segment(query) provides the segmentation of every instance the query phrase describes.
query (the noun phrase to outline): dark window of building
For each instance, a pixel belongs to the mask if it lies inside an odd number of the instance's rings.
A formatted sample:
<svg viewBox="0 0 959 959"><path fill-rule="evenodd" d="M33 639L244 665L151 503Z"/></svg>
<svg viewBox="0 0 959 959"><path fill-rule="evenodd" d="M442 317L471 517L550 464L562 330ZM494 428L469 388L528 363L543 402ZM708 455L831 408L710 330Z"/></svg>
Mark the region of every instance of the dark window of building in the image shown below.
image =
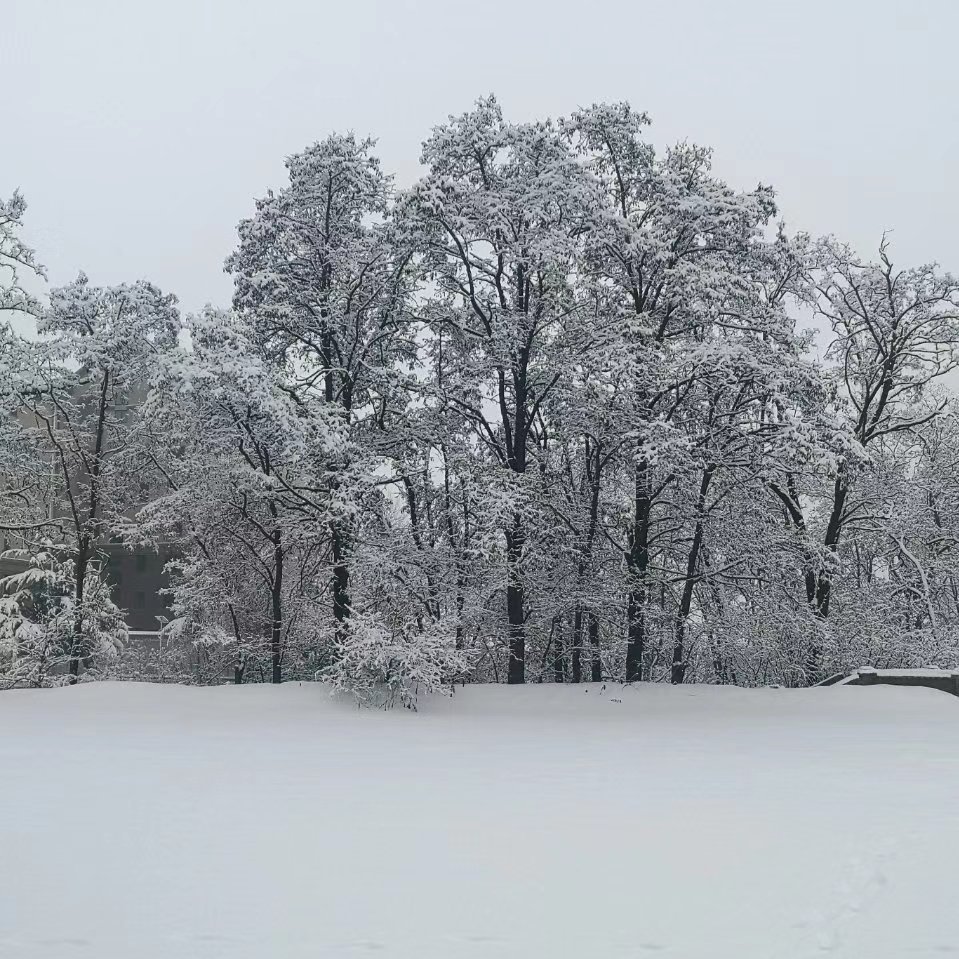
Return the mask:
<svg viewBox="0 0 959 959"><path fill-rule="evenodd" d="M137 572L145 572L147 565L147 559L146 555L142 554L138 554L136 557L136 568Z"/></svg>
<svg viewBox="0 0 959 959"><path fill-rule="evenodd" d="M136 608L141 608L141 609L145 607L145 593L142 591L137 591L135 594L135 604Z"/></svg>

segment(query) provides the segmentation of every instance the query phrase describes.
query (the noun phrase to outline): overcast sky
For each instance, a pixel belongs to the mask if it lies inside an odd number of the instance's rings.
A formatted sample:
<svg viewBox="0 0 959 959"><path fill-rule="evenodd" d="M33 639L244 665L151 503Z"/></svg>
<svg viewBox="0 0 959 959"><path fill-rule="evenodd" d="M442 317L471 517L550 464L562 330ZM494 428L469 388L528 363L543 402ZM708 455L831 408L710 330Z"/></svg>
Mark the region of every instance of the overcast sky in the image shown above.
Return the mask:
<svg viewBox="0 0 959 959"><path fill-rule="evenodd" d="M481 0L471 3L454 0L259 0L0 0L0 195L21 187L28 201L28 236L57 284L83 269L99 284L150 278L193 310L210 301L226 306L231 290L221 264L233 245L237 220L251 212L253 199L283 181L283 157L336 129L377 136L383 164L407 184L417 175L420 144L432 125L468 108L476 97L494 91L513 120L560 114L595 101L627 99L653 116L652 138L659 146L683 138L714 146L717 172L736 186L772 183L789 226L842 236L864 251L874 249L884 229L893 230L894 254L904 263L934 259L959 272L959 186L959 87L955 59L959 22L958 0Z"/></svg>

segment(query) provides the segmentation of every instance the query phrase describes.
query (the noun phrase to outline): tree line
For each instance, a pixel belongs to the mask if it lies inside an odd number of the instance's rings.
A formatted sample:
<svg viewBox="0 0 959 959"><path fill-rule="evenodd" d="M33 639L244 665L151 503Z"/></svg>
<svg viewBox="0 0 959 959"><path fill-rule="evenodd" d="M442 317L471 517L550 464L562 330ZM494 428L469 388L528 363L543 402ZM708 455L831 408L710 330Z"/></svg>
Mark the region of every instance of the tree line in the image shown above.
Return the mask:
<svg viewBox="0 0 959 959"><path fill-rule="evenodd" d="M465 679L515 683L613 680L805 685L855 665L956 665L959 645L959 425L941 381L959 361L959 281L934 265L901 268L885 238L871 260L834 238L791 234L779 220L772 188L736 191L714 176L709 150L685 142L658 152L647 138L648 117L625 104L594 105L558 120L510 123L492 96L436 127L423 146L421 179L399 190L374 154L374 141L334 134L287 159L288 183L258 201L225 265L234 282L233 304L182 317L175 298L145 281L101 289L82 275L40 303L20 282L39 265L18 237L25 207L19 195L0 207L1 308L33 312L39 336L29 340L0 325L0 402L7 413L0 443L0 526L26 567L2 581L0 658L12 683L134 674L235 682L322 677L365 698L412 701L417 691ZM109 540L172 550L166 646L148 663L125 637L98 548Z"/></svg>

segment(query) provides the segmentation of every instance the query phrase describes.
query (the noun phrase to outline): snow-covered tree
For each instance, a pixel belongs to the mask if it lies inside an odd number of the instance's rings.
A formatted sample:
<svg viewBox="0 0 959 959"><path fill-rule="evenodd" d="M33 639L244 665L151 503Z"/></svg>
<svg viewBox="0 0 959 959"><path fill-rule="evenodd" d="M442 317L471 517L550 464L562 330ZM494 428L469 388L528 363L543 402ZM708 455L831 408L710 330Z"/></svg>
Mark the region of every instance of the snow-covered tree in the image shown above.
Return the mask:
<svg viewBox="0 0 959 959"><path fill-rule="evenodd" d="M498 512L505 551L508 682L525 681L527 619L530 612L526 584L532 516L540 508L535 450L552 394L569 367L577 305L572 283L581 233L590 211L591 185L560 131L551 122L508 124L493 97L479 101L475 109L436 128L422 151L428 174L401 198L397 215L399 226L414 246L435 292L424 312L433 336L444 333L451 362L444 382L435 384L443 404L455 407L474 434L497 477Z"/></svg>
<svg viewBox="0 0 959 959"><path fill-rule="evenodd" d="M35 518L36 488L45 485L45 466L31 459L21 442L15 421L21 410L17 391L20 369L24 359L22 338L15 333L9 321L19 313L37 314L41 308L40 302L24 288L22 281L25 273L43 278L44 273L32 249L25 245L20 235L26 205L20 193L15 193L9 201L0 200L0 428L0 547L11 541L16 542L15 531Z"/></svg>
<svg viewBox="0 0 959 959"><path fill-rule="evenodd" d="M320 398L341 420L347 441L340 449L340 460L327 469L330 497L348 500L354 494L351 477L362 476L378 468L378 454L369 437L383 432L406 402L397 387L404 364L408 370L416 358L405 307L409 283L408 257L398 254L384 225L392 184L372 152L373 141L335 134L288 159L289 185L257 202L256 214L239 225L239 246L226 265L235 279L234 305L249 321L262 354L284 372L287 390L304 403ZM330 556L332 608L339 642L345 638L351 606L351 552L357 532L347 511L326 517Z"/></svg>
<svg viewBox="0 0 959 959"><path fill-rule="evenodd" d="M877 503L862 493L871 485L866 477L873 468L872 460L902 433L916 438L946 407L943 399L930 406L923 402L931 386L959 363L959 281L930 264L910 270L895 267L887 241L882 241L877 262L864 261L846 246L828 238L816 246L810 276L814 307L832 328L827 358L831 363L824 375L830 395L821 415L825 444L833 450L821 488L798 482L796 476L787 474L774 488L795 526L809 543L803 571L807 600L823 625L831 613L837 577L842 575L841 542L845 531L870 522ZM809 648L806 666L810 680L821 676L824 654L822 640ZM808 513L822 514L818 542L813 542Z"/></svg>
<svg viewBox="0 0 959 959"><path fill-rule="evenodd" d="M164 632L163 675L206 681L324 677L369 702L415 704L417 694L462 679L557 682L607 679L802 684L857 664L954 666L959 659L959 563L954 413L942 379L959 364L959 283L935 266L899 269L885 241L872 263L839 242L788 235L769 187L737 191L714 175L710 150L687 143L654 150L647 117L624 103L596 104L562 119L512 123L490 96L436 127L422 148L423 176L399 194L373 154L374 141L332 134L287 160L288 183L258 201L226 266L235 283L232 311L209 309L190 319L182 339L174 301L146 283L96 290L83 278L54 294L46 311L25 292L36 261L19 239L24 204L19 196L0 206L0 308L38 312L40 340L26 341L0 323L0 529L28 564L4 585L3 657L26 683L110 661L122 628L102 582L99 547L113 535L170 551L172 620ZM815 363L800 324L812 311L829 331L825 359ZM140 675L142 663L121 656L114 675Z"/></svg>
<svg viewBox="0 0 959 959"><path fill-rule="evenodd" d="M27 204L20 192L15 192L9 200L0 199L0 321L4 320L4 315L16 312L35 314L41 310L40 301L23 286L23 274L34 274L40 277L45 275L42 267L37 260L34 251L24 243L20 235L23 225L23 217Z"/></svg>
<svg viewBox="0 0 959 959"><path fill-rule="evenodd" d="M357 610L346 637L341 644L335 662L324 674L336 691L348 692L370 705L392 706L397 703L415 709L418 696L449 687L467 671L469 664L468 656L456 648L455 637L448 621L436 621L423 628L415 623L395 622L371 612Z"/></svg>
<svg viewBox="0 0 959 959"><path fill-rule="evenodd" d="M284 373L262 357L245 318L229 312L210 310L187 321L192 346L166 354L157 377L155 394L148 410L162 438L154 460L167 488L139 511L140 535L152 541L175 543L179 556L171 563L174 623L171 630L204 650L223 649L233 662L235 681L242 681L248 664L265 655L273 682L281 682L284 671L303 674L296 657L331 649L333 637L324 637L324 619L317 615L325 588L326 528L349 514L349 506L338 499L328 473L338 467L345 429L338 415L320 398L292 390Z"/></svg>
<svg viewBox="0 0 959 959"><path fill-rule="evenodd" d="M49 304L38 320L39 341L12 339L7 396L16 414L8 434L22 454L24 467L16 497L5 496L0 528L19 536L30 553L43 541L54 541L72 568L73 624L69 655L69 680L77 680L81 664L90 660L102 638L90 623L114 620L108 594L89 585L99 575L100 545L121 532L126 512L144 497L143 425L138 413L140 399L146 394L156 358L172 347L180 326L174 297L165 295L147 282L108 288L92 287L82 273L73 284L51 291ZM105 603L102 616L88 611L93 596Z"/></svg>
<svg viewBox="0 0 959 959"><path fill-rule="evenodd" d="M77 593L75 568L70 549L44 541L33 548L6 551L0 558L19 560L25 566L22 570L0 579L0 686L42 686L76 676L74 671L68 672L77 656L78 621L83 639L83 657L89 666L103 667L115 660L127 632L121 613L112 601L108 585L100 568L93 566L84 577L82 594Z"/></svg>

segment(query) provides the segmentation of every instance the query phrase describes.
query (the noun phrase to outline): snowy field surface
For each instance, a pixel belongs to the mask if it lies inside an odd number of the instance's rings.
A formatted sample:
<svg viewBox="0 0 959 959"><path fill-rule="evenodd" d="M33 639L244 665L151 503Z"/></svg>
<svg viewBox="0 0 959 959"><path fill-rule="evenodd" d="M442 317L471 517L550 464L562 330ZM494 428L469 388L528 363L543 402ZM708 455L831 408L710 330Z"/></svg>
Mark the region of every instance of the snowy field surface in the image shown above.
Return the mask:
<svg viewBox="0 0 959 959"><path fill-rule="evenodd" d="M190 688L101 683L52 691L0 693L0 955L6 959L305 959L377 956L410 959L566 959L790 959L828 955L874 959L959 954L959 699L927 689L845 687L798 691L722 688L476 687L424 703L418 713L359 710L316 686Z"/></svg>

